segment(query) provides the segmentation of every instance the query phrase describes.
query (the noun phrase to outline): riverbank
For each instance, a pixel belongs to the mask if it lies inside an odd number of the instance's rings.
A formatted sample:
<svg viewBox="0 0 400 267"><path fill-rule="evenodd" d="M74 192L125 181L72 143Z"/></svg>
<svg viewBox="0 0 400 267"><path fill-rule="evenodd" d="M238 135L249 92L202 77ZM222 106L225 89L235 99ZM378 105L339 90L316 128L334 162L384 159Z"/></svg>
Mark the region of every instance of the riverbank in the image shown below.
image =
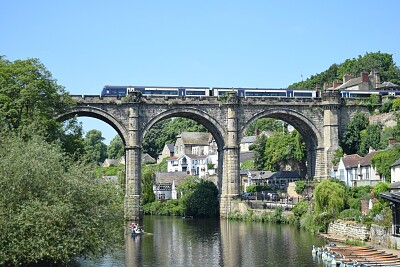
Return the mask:
<svg viewBox="0 0 400 267"><path fill-rule="evenodd" d="M349 239L345 237L344 236L330 233L319 233L318 236L326 239L327 243L327 244L334 243L338 245L347 245L346 242ZM392 254L395 255L400 258L400 251L399 249L389 248L385 245L369 241L363 241L363 245L361 246L371 247L378 250L383 251L388 254Z"/></svg>

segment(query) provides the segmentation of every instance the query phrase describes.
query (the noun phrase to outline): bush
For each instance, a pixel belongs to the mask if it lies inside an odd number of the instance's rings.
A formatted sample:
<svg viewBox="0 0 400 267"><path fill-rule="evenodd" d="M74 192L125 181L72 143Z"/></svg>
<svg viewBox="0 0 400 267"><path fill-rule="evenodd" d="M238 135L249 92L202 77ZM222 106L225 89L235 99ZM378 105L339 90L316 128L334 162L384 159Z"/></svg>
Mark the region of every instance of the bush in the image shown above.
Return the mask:
<svg viewBox="0 0 400 267"><path fill-rule="evenodd" d="M356 221L360 221L359 220L361 216L361 212L359 210L355 209L345 209L347 210L343 210L339 215L339 218L346 219L351 219Z"/></svg>
<svg viewBox="0 0 400 267"><path fill-rule="evenodd" d="M118 242L123 241L123 192L112 183L104 181L95 177L95 166L78 164L67 159L58 146L49 144L39 137L35 137L31 140L24 140L18 137L3 137L0 143L0 210L0 262L11 265L27 265L31 263L49 262L56 263L67 263L72 257L97 255L107 252Z"/></svg>
<svg viewBox="0 0 400 267"><path fill-rule="evenodd" d="M293 207L292 211L295 217L296 218L300 218L305 214L307 213L309 207L309 203L307 201L303 201L298 203Z"/></svg>

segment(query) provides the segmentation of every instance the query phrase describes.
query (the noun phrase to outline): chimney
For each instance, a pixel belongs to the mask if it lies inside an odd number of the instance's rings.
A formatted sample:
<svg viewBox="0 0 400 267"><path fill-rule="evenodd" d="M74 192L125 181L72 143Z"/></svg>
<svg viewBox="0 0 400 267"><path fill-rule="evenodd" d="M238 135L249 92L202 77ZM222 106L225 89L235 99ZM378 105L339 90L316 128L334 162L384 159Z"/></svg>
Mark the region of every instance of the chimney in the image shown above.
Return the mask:
<svg viewBox="0 0 400 267"><path fill-rule="evenodd" d="M333 83L333 87L334 89L343 84L342 82L338 81L334 81Z"/></svg>
<svg viewBox="0 0 400 267"><path fill-rule="evenodd" d="M369 82L369 76L367 72L362 72L361 74L362 82Z"/></svg>
<svg viewBox="0 0 400 267"><path fill-rule="evenodd" d="M354 78L354 76L350 74L346 74L344 75L343 76L343 83L345 83L349 81L349 80Z"/></svg>
<svg viewBox="0 0 400 267"><path fill-rule="evenodd" d="M374 79L374 81L375 85L374 83L375 88L379 88L381 86L380 73L376 71L373 71Z"/></svg>

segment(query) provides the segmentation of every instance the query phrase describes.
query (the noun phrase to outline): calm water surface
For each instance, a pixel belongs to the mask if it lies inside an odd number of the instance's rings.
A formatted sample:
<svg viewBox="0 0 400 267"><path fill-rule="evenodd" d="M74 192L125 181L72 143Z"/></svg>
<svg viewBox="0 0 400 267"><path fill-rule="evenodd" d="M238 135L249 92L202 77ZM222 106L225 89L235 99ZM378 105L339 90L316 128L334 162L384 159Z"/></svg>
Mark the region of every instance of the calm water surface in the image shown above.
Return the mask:
<svg viewBox="0 0 400 267"><path fill-rule="evenodd" d="M143 224L146 232L153 233L133 238L128 234L125 241L125 250L114 254L91 261L87 260L80 260L80 266L127 267L139 267L168 266L175 267L200 266L205 267L214 266L324 266L314 260L311 255L312 245L320 246L325 244L324 240L316 237L307 232L299 230L289 225L280 225L265 223L228 221L223 219L219 220L202 219L184 220L178 217L160 217L153 216L144 218Z"/></svg>

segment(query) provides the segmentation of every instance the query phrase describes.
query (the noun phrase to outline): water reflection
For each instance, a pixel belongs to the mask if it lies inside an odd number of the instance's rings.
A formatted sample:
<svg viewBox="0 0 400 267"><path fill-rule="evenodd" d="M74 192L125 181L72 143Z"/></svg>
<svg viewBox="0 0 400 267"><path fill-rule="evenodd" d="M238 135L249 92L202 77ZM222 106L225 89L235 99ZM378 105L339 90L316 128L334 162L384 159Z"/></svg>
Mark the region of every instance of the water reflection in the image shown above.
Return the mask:
<svg viewBox="0 0 400 267"><path fill-rule="evenodd" d="M313 262L311 250L313 244L319 246L323 244L323 240L315 237L310 234L287 225L279 225L263 223L241 222L222 220L205 220L198 219L188 220L172 217L146 217L143 222L145 231L152 233L141 236L132 237L128 234L125 243L125 257L124 266L134 267L141 266L172 266L176 267L183 266L226 266L230 267L241 266L322 266ZM107 266L120 266L117 262Z"/></svg>

